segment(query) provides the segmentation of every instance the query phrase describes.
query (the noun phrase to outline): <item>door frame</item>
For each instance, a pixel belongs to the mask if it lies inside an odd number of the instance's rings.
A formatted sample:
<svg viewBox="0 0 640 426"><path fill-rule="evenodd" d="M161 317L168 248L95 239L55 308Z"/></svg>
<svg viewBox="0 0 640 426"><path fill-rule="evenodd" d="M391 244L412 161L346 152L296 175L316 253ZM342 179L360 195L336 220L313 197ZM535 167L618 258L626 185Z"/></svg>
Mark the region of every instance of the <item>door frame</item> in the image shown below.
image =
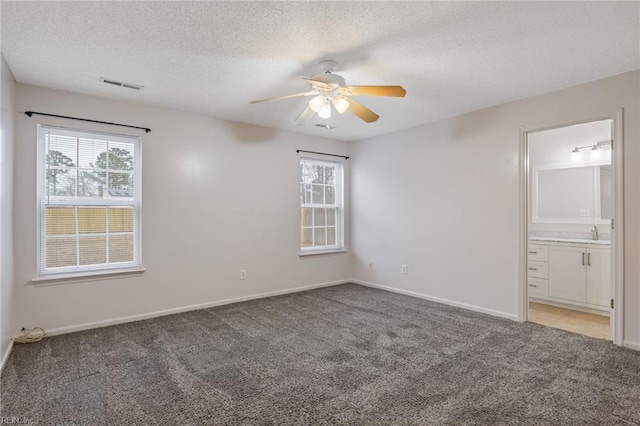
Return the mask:
<svg viewBox="0 0 640 426"><path fill-rule="evenodd" d="M518 244L518 257L519 281L517 294L518 300L517 313L518 321L523 322L528 321L528 294L527 283L528 243L529 197L529 182L531 178L529 168L528 147L528 137L529 133L608 119L612 119L612 134L613 146L612 152L614 228L611 234L611 297L615 301L614 306L610 311L612 343L619 346L623 346L624 314L624 203L623 158L624 146L623 123L623 108L619 108L590 114L586 114L571 118L538 125L524 126L520 129L520 153L519 158L520 180L520 220Z"/></svg>

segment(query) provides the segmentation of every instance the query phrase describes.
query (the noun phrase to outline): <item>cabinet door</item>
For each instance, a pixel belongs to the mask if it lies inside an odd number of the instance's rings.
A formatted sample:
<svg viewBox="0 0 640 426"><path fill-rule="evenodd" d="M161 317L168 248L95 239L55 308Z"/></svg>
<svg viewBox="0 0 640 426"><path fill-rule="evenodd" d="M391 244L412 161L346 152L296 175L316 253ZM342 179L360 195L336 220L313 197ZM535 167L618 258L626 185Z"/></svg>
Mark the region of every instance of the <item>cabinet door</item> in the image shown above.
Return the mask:
<svg viewBox="0 0 640 426"><path fill-rule="evenodd" d="M589 248L588 253L587 280L587 303L603 306L609 306L610 302L610 278L611 274L610 261L610 249Z"/></svg>
<svg viewBox="0 0 640 426"><path fill-rule="evenodd" d="M550 246L549 255L549 283L548 294L551 297L580 302L586 302L586 276L587 272L586 261L587 255L585 247L555 246Z"/></svg>

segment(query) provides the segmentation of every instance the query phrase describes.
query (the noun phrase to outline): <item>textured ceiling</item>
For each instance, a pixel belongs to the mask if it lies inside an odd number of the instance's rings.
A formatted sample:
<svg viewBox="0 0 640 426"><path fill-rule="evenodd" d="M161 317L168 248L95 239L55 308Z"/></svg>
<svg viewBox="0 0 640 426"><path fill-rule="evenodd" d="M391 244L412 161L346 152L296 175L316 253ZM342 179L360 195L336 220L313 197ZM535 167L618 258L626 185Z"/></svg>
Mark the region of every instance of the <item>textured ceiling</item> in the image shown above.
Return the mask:
<svg viewBox="0 0 640 426"><path fill-rule="evenodd" d="M344 140L354 140L385 133L640 68L640 2L132 2L2 2L2 52L18 82L123 100L198 112L225 119ZM251 100L306 91L310 85L300 78L318 74L317 61L333 58L340 63L337 72L353 85L402 84L409 94L404 98L358 98L382 117L370 125L347 113L323 120L316 117L304 126L293 122L304 108L309 98L297 98L249 106ZM140 92L100 83L100 76L145 86ZM337 126L332 131L315 127L315 122Z"/></svg>

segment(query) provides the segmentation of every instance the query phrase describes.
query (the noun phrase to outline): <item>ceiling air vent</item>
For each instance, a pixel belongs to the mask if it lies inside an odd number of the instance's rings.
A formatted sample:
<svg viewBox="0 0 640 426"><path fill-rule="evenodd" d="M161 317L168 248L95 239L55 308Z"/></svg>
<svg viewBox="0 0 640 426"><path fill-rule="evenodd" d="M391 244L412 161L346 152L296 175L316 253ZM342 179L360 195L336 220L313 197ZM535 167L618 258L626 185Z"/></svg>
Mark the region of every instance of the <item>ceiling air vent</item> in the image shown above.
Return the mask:
<svg viewBox="0 0 640 426"><path fill-rule="evenodd" d="M327 130L331 130L336 128L336 127L325 124L315 124L316 127L319 127Z"/></svg>
<svg viewBox="0 0 640 426"><path fill-rule="evenodd" d="M135 90L139 90L143 89L144 86L139 85L130 83L121 82L116 80L104 78L105 77L100 77L100 81L106 84L122 87Z"/></svg>

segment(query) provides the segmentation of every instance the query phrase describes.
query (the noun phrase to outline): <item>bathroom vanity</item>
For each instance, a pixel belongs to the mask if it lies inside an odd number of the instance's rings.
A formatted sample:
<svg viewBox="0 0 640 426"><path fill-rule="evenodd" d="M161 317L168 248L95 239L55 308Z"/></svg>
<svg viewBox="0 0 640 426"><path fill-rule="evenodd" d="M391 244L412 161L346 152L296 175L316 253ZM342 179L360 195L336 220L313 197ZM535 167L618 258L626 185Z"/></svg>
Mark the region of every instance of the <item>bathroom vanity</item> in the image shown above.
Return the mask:
<svg viewBox="0 0 640 426"><path fill-rule="evenodd" d="M533 301L545 302L582 308L582 310L608 312L610 308L610 292L611 270L610 241L545 237L530 237L528 244L528 277L527 281L529 298Z"/></svg>

